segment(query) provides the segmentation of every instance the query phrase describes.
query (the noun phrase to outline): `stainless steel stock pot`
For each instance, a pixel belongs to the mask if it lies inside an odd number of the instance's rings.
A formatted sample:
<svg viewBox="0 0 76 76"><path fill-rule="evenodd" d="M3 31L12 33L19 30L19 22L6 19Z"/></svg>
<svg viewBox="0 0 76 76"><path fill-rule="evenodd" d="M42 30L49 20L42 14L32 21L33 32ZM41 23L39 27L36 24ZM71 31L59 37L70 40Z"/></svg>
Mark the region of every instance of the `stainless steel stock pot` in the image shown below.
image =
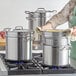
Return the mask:
<svg viewBox="0 0 76 76"><path fill-rule="evenodd" d="M6 58L5 56L6 60L19 61L23 60L24 61L33 59L32 58L32 35L33 31L25 29L22 28L24 27L18 26L13 30L12 31L8 30L6 32Z"/></svg>
<svg viewBox="0 0 76 76"><path fill-rule="evenodd" d="M56 66L64 66L69 65L69 48L68 37L66 33L66 32L63 31L65 30L47 30L49 31L44 31L42 32L43 36L43 63L47 65L50 65L53 66L51 65Z"/></svg>

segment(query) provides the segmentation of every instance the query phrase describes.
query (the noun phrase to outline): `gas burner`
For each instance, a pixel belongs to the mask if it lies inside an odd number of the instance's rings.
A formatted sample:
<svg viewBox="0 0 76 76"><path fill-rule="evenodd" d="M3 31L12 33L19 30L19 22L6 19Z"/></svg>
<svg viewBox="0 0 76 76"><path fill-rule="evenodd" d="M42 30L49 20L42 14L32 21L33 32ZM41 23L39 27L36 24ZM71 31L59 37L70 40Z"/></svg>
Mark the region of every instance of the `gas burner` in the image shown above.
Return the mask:
<svg viewBox="0 0 76 76"><path fill-rule="evenodd" d="M62 66L53 66L42 64L41 64L44 68L55 69L64 69L71 68L71 66L70 65Z"/></svg>
<svg viewBox="0 0 76 76"><path fill-rule="evenodd" d="M42 68L36 63L38 62L34 59L33 59L29 61L9 61L4 59L5 61L5 65L7 66L9 75L12 74L10 75L14 74L12 75L16 74L16 75L19 74L17 75L28 74L42 74L42 72L40 68ZM17 73L17 72L18 72L19 73Z"/></svg>
<svg viewBox="0 0 76 76"><path fill-rule="evenodd" d="M32 61L30 60L18 60L20 61L16 60L9 60L5 59L5 62L13 63L17 64L22 63L28 63Z"/></svg>
<svg viewBox="0 0 76 76"><path fill-rule="evenodd" d="M20 61L11 61L5 60L5 59L4 55L1 55L0 59L0 63L2 63L2 66L3 64L6 69L8 73L8 75L20 75L33 74L66 74L75 73L76 71L75 69L74 69L70 66L69 65L65 66L61 67L63 66L50 66L43 64L42 63L42 59L43 59L41 54L39 55L40 54L36 55L38 54L33 54L33 59L32 60L28 62Z"/></svg>
<svg viewBox="0 0 76 76"><path fill-rule="evenodd" d="M33 59L27 62L25 61L12 61L6 60L4 55L3 53L0 57L1 59L2 64L3 62L4 67L6 67L8 74L9 75L19 75L32 74L42 74L42 70L40 68L38 64L37 64L35 59Z"/></svg>
<svg viewBox="0 0 76 76"><path fill-rule="evenodd" d="M6 64L7 66L11 71L12 68L16 68L20 70L21 68L22 70L29 69L34 69L32 68L37 69L40 67L36 66L38 65L34 63L33 60L29 62L8 62L7 60Z"/></svg>
<svg viewBox="0 0 76 76"><path fill-rule="evenodd" d="M69 65L65 66L51 66L43 64L41 64L43 68L43 74L69 74L67 73L71 74L69 73L74 73L75 71L76 70Z"/></svg>

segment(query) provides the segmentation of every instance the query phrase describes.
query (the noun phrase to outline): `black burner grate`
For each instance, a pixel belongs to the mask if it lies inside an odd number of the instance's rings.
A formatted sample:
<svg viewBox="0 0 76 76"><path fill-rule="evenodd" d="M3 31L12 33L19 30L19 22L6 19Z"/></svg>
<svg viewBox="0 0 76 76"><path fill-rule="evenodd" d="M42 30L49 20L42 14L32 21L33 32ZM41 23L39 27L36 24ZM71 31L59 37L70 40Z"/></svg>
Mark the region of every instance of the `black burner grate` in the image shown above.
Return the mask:
<svg viewBox="0 0 76 76"><path fill-rule="evenodd" d="M8 74L11 75L18 75L31 74L66 74L75 73L76 72L75 68L74 70L71 66L68 65L68 66L61 67L63 66L50 66L42 64L42 59L43 59L41 54L36 55L38 54L36 54L32 54L34 55L32 60L27 62L23 61L9 61L4 59L4 55L2 55L2 58L8 70Z"/></svg>

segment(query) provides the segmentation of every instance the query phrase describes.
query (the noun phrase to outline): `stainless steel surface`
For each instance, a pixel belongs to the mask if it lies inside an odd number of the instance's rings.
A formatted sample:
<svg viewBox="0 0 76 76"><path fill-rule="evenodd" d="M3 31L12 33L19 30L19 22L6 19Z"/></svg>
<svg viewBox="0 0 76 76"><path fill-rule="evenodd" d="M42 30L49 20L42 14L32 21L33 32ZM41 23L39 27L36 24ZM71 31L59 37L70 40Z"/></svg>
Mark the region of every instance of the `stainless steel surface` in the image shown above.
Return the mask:
<svg viewBox="0 0 76 76"><path fill-rule="evenodd" d="M12 31L6 31L6 59L9 60L31 60L32 58L32 32L28 30L24 30L19 28L20 29L16 29Z"/></svg>
<svg viewBox="0 0 76 76"><path fill-rule="evenodd" d="M76 74L48 74L40 75L42 74L36 75L38 74L34 75L0 75L1 76L76 76ZM1 72L0 72L1 74L3 73Z"/></svg>
<svg viewBox="0 0 76 76"><path fill-rule="evenodd" d="M41 46L41 36L37 34L35 30L37 26L41 26L45 24L45 21L46 21L46 12L44 8L38 8L35 12L31 12L27 14L29 14L27 19L28 19L28 24L29 24L29 27L27 28L34 30L34 41L33 41L33 44L34 44L33 49L35 50L35 49L38 49L41 50L42 49L42 46ZM27 13L27 12L26 13Z"/></svg>
<svg viewBox="0 0 76 76"><path fill-rule="evenodd" d="M0 70L3 71L7 71L6 66L5 67L4 63L0 57Z"/></svg>
<svg viewBox="0 0 76 76"><path fill-rule="evenodd" d="M36 30L34 29L38 26L41 26L45 24L46 16L46 10L43 8L39 8L34 12L25 11L26 14L28 14L28 18L27 16L29 26L28 29Z"/></svg>
<svg viewBox="0 0 76 76"><path fill-rule="evenodd" d="M8 75L6 66L5 65L2 59L1 58L0 56L0 76L7 76Z"/></svg>
<svg viewBox="0 0 76 76"><path fill-rule="evenodd" d="M64 66L69 65L69 50L68 37L67 38L66 33L60 32L49 32L45 31L47 32L43 32L43 43L44 41L43 46L43 63L47 65L61 66Z"/></svg>
<svg viewBox="0 0 76 76"><path fill-rule="evenodd" d="M76 74L45 74L43 75L9 75L10 76L76 76ZM4 75L4 76L8 76L8 75Z"/></svg>
<svg viewBox="0 0 76 76"><path fill-rule="evenodd" d="M42 43L41 45L42 41L42 37L35 31L36 27L40 26L41 27L45 24L47 16L46 18L46 14L49 12L50 12L50 13L55 11L46 11L44 8L38 8L35 12L31 12L27 11L24 13L28 14L28 18L27 16L28 22L28 29L30 29L34 30L34 38L33 45L34 43L33 50L42 50Z"/></svg>

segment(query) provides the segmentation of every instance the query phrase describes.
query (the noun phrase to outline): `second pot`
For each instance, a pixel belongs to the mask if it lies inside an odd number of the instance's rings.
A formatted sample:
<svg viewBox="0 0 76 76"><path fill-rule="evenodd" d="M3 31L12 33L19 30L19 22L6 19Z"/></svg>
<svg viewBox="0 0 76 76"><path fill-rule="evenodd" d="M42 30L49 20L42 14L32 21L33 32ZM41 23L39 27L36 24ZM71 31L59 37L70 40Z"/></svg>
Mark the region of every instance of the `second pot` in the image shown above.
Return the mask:
<svg viewBox="0 0 76 76"><path fill-rule="evenodd" d="M69 51L68 40L68 36L67 38L66 33L61 32L63 31L58 32L60 31L56 32L49 32L45 31L44 33L43 31L43 64L53 66L65 66L69 65Z"/></svg>
<svg viewBox="0 0 76 76"><path fill-rule="evenodd" d="M6 54L5 58L6 60L17 61L27 61L32 59L32 31L27 30L19 29L16 28L15 30L11 31L6 31Z"/></svg>

